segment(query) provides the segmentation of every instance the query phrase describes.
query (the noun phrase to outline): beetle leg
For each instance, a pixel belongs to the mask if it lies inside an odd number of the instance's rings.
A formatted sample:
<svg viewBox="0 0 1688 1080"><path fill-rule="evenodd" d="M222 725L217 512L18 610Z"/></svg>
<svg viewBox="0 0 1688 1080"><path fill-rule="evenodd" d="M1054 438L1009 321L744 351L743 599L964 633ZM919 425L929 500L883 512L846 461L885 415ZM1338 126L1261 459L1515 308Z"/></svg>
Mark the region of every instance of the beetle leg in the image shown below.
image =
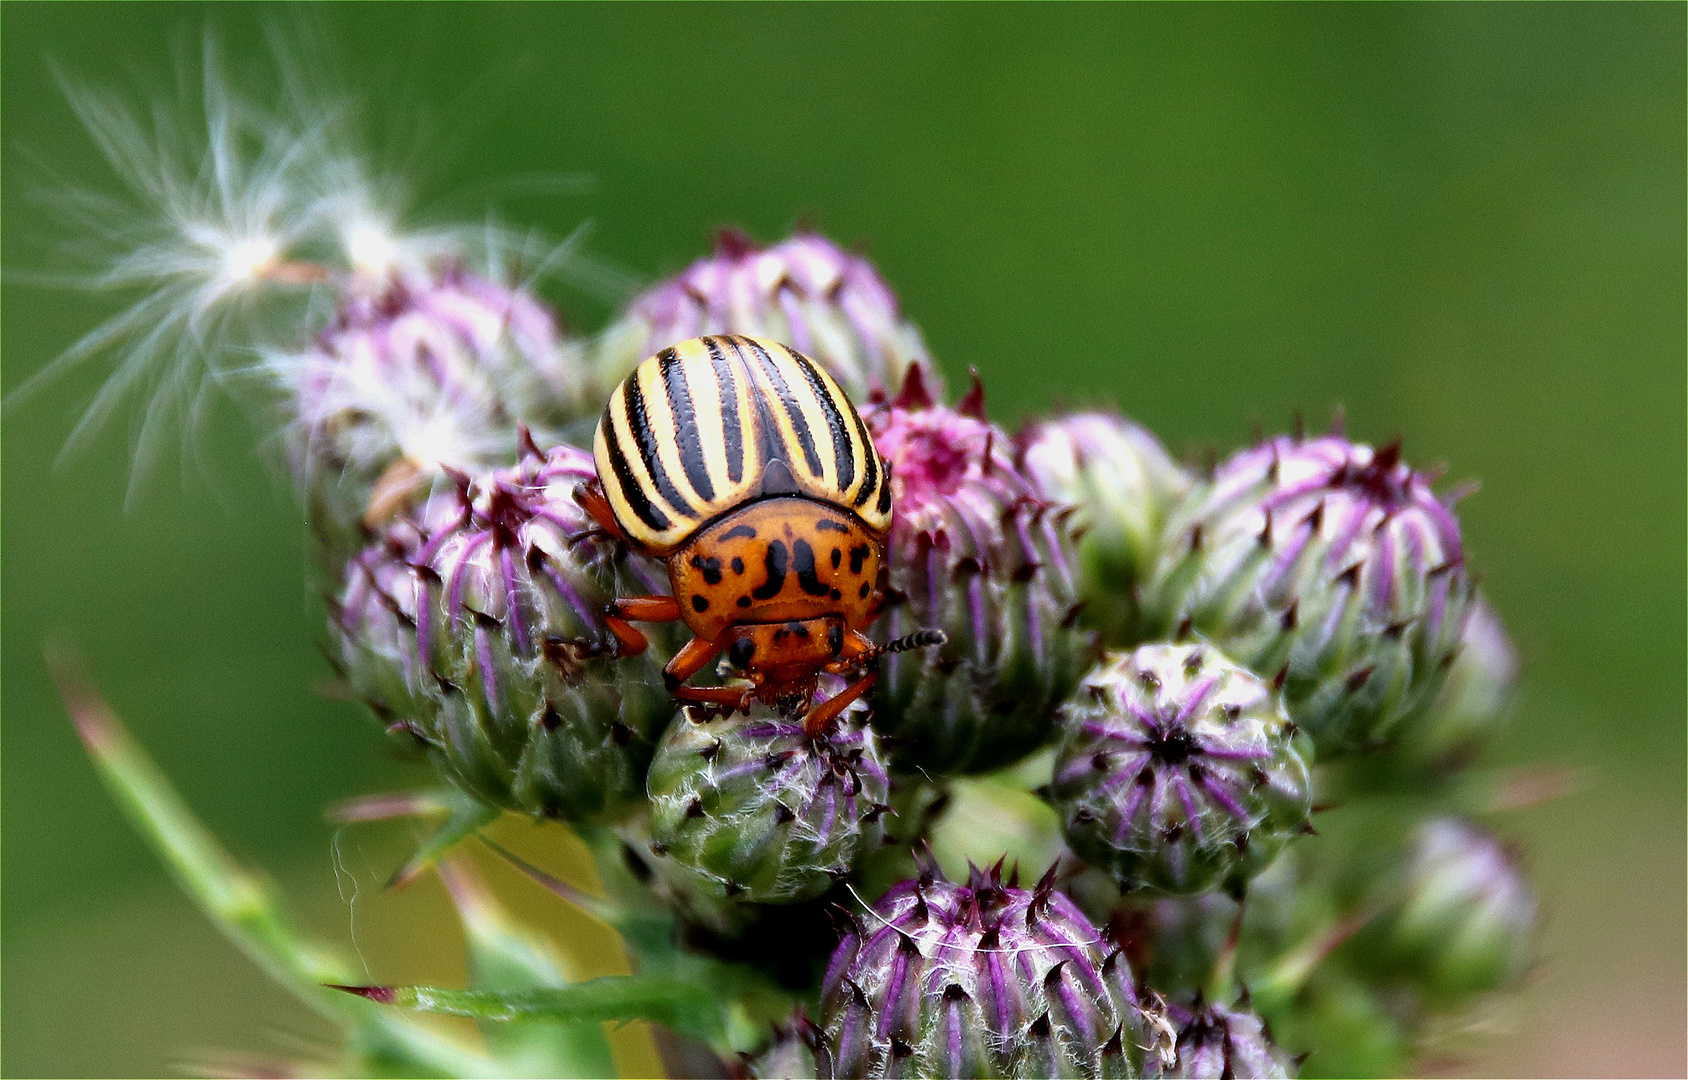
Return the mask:
<svg viewBox="0 0 1688 1080"><path fill-rule="evenodd" d="M695 636L675 653L663 670L665 689L679 697L683 682L717 657L726 643L722 641L711 641Z"/></svg>
<svg viewBox="0 0 1688 1080"><path fill-rule="evenodd" d="M604 621L621 645L618 656L633 656L642 653L649 645L647 637L631 625L628 620L647 622L673 621L682 618L678 603L672 596L645 596L615 599L605 606Z"/></svg>
<svg viewBox="0 0 1688 1080"><path fill-rule="evenodd" d="M869 672L826 701L812 708L804 718L805 733L811 737L818 737L843 710L856 700L871 687L877 678L877 672Z"/></svg>
<svg viewBox="0 0 1688 1080"><path fill-rule="evenodd" d="M616 520L611 506L600 481L594 478L576 486L573 493L575 501L596 521L602 530L615 540L625 541L625 535Z"/></svg>
<svg viewBox="0 0 1688 1080"><path fill-rule="evenodd" d="M671 692L675 698L684 701L695 701L725 706L729 715L736 709L748 712L751 701L755 693L754 688L744 689L728 686L698 686L680 685Z"/></svg>

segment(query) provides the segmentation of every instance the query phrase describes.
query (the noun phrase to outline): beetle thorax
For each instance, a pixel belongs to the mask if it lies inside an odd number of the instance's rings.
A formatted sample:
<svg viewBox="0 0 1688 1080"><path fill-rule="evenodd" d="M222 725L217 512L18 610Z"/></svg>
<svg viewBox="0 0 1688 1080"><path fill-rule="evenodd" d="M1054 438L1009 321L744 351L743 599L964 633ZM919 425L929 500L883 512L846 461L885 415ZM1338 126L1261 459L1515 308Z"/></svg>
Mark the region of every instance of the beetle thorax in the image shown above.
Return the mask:
<svg viewBox="0 0 1688 1080"><path fill-rule="evenodd" d="M714 521L667 559L672 589L687 624L698 637L717 642L730 627L746 624L784 624L836 617L845 629L865 628L877 608L883 540L869 532L856 517L836 507L804 497L779 497L755 501Z"/></svg>

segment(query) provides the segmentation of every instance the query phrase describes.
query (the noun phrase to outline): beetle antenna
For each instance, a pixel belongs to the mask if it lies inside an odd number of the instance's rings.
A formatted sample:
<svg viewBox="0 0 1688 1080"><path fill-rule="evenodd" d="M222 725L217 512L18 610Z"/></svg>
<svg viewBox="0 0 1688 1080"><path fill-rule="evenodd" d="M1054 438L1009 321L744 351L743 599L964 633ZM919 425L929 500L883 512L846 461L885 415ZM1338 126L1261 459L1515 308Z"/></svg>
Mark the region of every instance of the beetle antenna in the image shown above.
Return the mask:
<svg viewBox="0 0 1688 1080"><path fill-rule="evenodd" d="M942 631L934 629L926 629L914 632L876 647L857 658L857 663L869 661L887 653L897 653L925 647L944 645L948 641L947 637Z"/></svg>

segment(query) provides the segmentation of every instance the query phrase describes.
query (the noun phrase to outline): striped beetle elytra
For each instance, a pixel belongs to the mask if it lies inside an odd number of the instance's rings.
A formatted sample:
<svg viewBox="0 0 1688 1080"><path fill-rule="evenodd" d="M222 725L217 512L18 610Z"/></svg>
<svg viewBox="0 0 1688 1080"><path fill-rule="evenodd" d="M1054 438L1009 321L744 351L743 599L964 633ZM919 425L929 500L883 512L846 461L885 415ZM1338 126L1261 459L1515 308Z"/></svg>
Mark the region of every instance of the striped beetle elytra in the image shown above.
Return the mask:
<svg viewBox="0 0 1688 1080"><path fill-rule="evenodd" d="M806 709L805 728L815 736L872 685L874 673L862 670L881 653L943 643L941 632L919 631L882 647L864 635L884 604L885 543L892 517L891 477L854 405L821 366L782 344L750 337L722 335L685 340L643 361L612 394L597 429L593 450L599 478L578 488L575 497L603 528L641 554L666 560L672 594L621 598L611 602L605 617L625 656L641 652L649 642L631 623L683 620L694 636L663 669L667 687L677 698L744 709L755 699L789 712ZM750 681L750 688L683 685L721 654ZM810 708L821 671L858 677L819 707Z"/></svg>

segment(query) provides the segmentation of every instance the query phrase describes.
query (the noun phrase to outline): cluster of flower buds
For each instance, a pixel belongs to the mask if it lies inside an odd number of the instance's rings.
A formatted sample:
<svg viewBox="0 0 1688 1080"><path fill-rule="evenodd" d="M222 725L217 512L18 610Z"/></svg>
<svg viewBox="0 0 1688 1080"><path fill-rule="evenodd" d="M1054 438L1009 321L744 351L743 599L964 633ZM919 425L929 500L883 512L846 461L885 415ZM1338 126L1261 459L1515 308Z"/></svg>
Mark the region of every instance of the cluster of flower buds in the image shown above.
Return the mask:
<svg viewBox="0 0 1688 1080"><path fill-rule="evenodd" d="M570 339L544 302L449 243L405 247L347 217L334 225L346 267L300 263L273 237L232 250L245 280L308 284L333 307L325 326L261 348L282 393L289 457L332 575L333 658L353 693L450 783L482 805L576 825L615 888L634 892L627 942L688 979L720 978L722 1024L691 1024L759 1076L1290 1076L1303 1049L1320 1069L1402 1071L1415 1022L1517 978L1529 961L1536 902L1509 850L1450 801L1473 785L1425 784L1381 826L1365 824L1379 776L1445 779L1468 767L1504 714L1518 663L1497 617L1476 597L1451 505L1389 445L1376 449L1335 436L1270 438L1195 477L1131 420L1107 411L1048 417L1011 434L987 419L979 381L952 407L920 333L872 264L807 231L766 248L726 232L714 253L641 294L599 335ZM583 447L612 387L648 355L703 334L755 335L787 344L826 368L856 403L889 475L892 506L871 690L838 715L765 705L679 705L663 673L686 628L654 625L642 652L607 605L670 592L668 573L588 514L595 459ZM1045 873L1030 889L996 859L1008 836L1042 830ZM543 1007L519 985L475 989L483 1021ZM926 842L954 855L947 837L982 846L964 884L942 875ZM1314 807L1341 769L1332 835L1314 834ZM761 1053L741 1022L756 1008L782 1021ZM677 999L644 983L637 1016ZM989 803L1010 821L957 821ZM839 695L846 679L826 673L819 696ZM769 985L793 992L766 1009ZM1354 1057L1361 1044L1398 1056Z"/></svg>

